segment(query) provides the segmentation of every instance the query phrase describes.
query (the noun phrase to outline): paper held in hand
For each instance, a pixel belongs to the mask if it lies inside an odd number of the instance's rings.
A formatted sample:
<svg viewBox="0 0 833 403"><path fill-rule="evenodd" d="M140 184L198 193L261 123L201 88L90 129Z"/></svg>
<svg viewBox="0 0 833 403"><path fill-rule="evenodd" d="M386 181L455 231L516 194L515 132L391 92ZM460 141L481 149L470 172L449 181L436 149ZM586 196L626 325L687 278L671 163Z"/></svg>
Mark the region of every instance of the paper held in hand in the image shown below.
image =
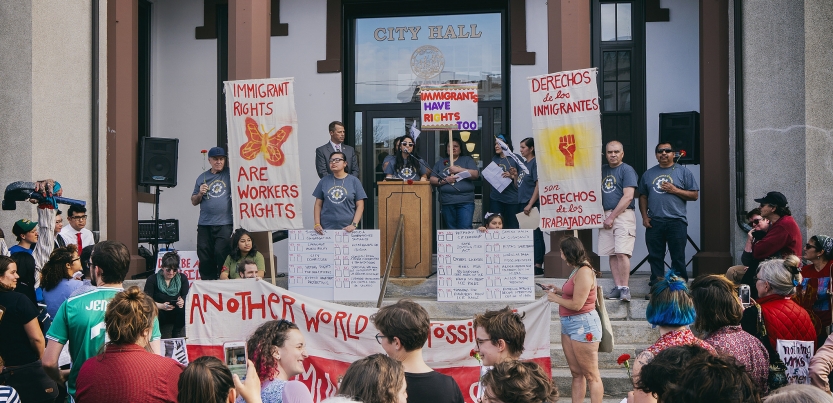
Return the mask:
<svg viewBox="0 0 833 403"><path fill-rule="evenodd" d="M483 178L487 180L498 192L503 192L504 189L512 183L512 178L507 178L502 176L504 172L503 169L493 162L486 167L482 170L482 174Z"/></svg>
<svg viewBox="0 0 833 403"><path fill-rule="evenodd" d="M538 207L534 207L530 209L530 212L528 216L522 211L516 214L518 221L520 229L537 229L540 224L540 215Z"/></svg>

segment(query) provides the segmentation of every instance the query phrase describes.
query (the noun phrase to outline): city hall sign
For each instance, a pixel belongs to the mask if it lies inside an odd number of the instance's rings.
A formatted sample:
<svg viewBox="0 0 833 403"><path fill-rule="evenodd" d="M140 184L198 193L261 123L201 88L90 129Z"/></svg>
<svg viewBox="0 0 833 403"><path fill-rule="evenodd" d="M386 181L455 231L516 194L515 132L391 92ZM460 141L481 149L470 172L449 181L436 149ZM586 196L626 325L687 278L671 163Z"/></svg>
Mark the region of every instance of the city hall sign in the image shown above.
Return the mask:
<svg viewBox="0 0 833 403"><path fill-rule="evenodd" d="M470 38L480 38L483 32L477 30L477 24L471 24L467 25L449 25L427 26L428 39L447 39ZM421 26L404 26L400 27L379 27L374 30L374 38L378 41L388 41L419 40L418 36L423 27Z"/></svg>

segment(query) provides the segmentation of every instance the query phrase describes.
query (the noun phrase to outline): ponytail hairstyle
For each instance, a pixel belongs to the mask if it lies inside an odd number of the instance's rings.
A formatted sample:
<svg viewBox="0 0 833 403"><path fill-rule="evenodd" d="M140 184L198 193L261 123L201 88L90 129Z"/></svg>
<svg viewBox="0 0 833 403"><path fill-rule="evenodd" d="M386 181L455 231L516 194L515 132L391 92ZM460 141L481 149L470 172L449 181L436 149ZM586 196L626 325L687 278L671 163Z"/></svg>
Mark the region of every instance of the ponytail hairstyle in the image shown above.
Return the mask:
<svg viewBox="0 0 833 403"><path fill-rule="evenodd" d="M667 273L663 279L654 284L651 288L651 297L646 310L646 318L649 323L655 326L676 327L689 325L695 321L696 315L694 304L690 296L685 280L677 276L673 270Z"/></svg>
<svg viewBox="0 0 833 403"><path fill-rule="evenodd" d="M41 273L41 285L45 291L49 291L53 289L64 279L72 279L68 271L67 265L71 265L73 260L73 255L78 252L76 244L70 244L65 247L57 248L53 250L48 261L44 266Z"/></svg>
<svg viewBox="0 0 833 403"><path fill-rule="evenodd" d="M534 143L534 139L532 137L528 137L520 141L525 145L525 146L531 149L531 152L534 157L535 155L535 151L534 147L535 147Z"/></svg>
<svg viewBox="0 0 833 403"><path fill-rule="evenodd" d="M177 399L179 403L226 403L230 392L234 387L232 373L219 359L213 356L202 356L191 362L184 370L180 376L178 383L178 394Z"/></svg>
<svg viewBox="0 0 833 403"><path fill-rule="evenodd" d="M108 304L105 314L105 322L107 334L109 338L109 344L123 345L128 344L135 344L142 336L145 331L152 328L154 319L157 314L157 308L152 298L143 292L138 287L134 286L126 290L118 293ZM145 346L146 350L150 351L149 346Z"/></svg>
<svg viewBox="0 0 833 403"><path fill-rule="evenodd" d="M784 259L772 259L762 262L759 267L758 274L758 278L768 283L776 294L784 296L790 296L796 293L795 288L803 280L799 270L801 262L797 256L793 255L789 255Z"/></svg>
<svg viewBox="0 0 833 403"><path fill-rule="evenodd" d="M573 236L565 236L560 243L560 249L564 256L567 263L574 267L578 267L589 266L594 272L596 271L590 263L583 245L579 239Z"/></svg>

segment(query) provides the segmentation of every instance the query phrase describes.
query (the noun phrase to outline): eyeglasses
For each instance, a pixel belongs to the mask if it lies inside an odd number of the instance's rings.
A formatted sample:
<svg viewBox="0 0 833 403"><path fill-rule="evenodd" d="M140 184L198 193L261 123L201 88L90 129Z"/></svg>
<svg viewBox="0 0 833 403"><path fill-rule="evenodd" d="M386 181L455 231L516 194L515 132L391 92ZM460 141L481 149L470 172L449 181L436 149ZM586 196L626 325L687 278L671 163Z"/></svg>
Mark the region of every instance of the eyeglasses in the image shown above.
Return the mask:
<svg viewBox="0 0 833 403"><path fill-rule="evenodd" d="M382 339L388 337L380 333L378 333L375 336L376 341L381 345L382 343Z"/></svg>
<svg viewBox="0 0 833 403"><path fill-rule="evenodd" d="M73 262L81 260L81 258L79 257L75 257L77 258L71 259L70 263L74 263Z"/></svg>
<svg viewBox="0 0 833 403"><path fill-rule="evenodd" d="M818 251L820 249L817 246L810 243L806 243L808 244L805 244L805 249L814 249Z"/></svg>
<svg viewBox="0 0 833 403"><path fill-rule="evenodd" d="M330 159L329 162L331 164L340 162L345 161L344 159L340 158L332 158L334 159Z"/></svg>
<svg viewBox="0 0 833 403"><path fill-rule="evenodd" d="M167 267L163 269L167 272L177 272L178 270L178 268L169 268Z"/></svg>
<svg viewBox="0 0 833 403"><path fill-rule="evenodd" d="M401 143L402 146L413 147L414 145L414 143L403 143L405 142Z"/></svg>
<svg viewBox="0 0 833 403"><path fill-rule="evenodd" d="M761 220L762 219L755 219L750 222L753 226L754 226L759 224Z"/></svg>
<svg viewBox="0 0 833 403"><path fill-rule="evenodd" d="M475 338L475 342L478 347L482 344L487 342L491 342L493 340L491 339L483 339Z"/></svg>
<svg viewBox="0 0 833 403"><path fill-rule="evenodd" d="M88 216L86 215L83 215L79 216L72 216L68 217L69 219L76 220L86 220Z"/></svg>
<svg viewBox="0 0 833 403"><path fill-rule="evenodd" d="M669 148L662 148L664 149L659 149L655 152L658 154L669 153L674 153L674 150Z"/></svg>

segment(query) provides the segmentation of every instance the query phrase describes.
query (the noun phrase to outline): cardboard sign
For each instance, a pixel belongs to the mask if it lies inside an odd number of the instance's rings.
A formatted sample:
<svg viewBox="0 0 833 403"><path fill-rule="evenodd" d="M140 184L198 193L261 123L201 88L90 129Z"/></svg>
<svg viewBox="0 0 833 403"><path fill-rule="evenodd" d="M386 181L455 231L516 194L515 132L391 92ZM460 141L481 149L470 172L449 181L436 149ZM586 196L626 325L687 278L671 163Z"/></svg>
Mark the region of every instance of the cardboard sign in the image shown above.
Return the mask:
<svg viewBox="0 0 833 403"><path fill-rule="evenodd" d="M529 78L533 135L536 146L541 229L545 231L599 228L603 227L604 215L600 191L602 144L596 68L561 72Z"/></svg>
<svg viewBox="0 0 833 403"><path fill-rule="evenodd" d="M814 342L810 341L786 340L777 339L777 350L781 359L787 367L786 373L789 384L810 384L809 369L810 361L814 352Z"/></svg>
<svg viewBox="0 0 833 403"><path fill-rule="evenodd" d="M319 299L328 300L376 301L379 295L380 285L379 267L380 263L380 230L355 230L351 232L340 230L326 230L322 236L313 230L297 230L289 232L289 287L293 292Z"/></svg>
<svg viewBox="0 0 833 403"><path fill-rule="evenodd" d="M199 258L196 251L176 251L180 258L180 265L179 272L185 274L189 281L189 284L192 284L194 280L199 280L201 279L199 271ZM156 272L162 269L161 262L162 264L162 258L167 251L159 251L157 257Z"/></svg>
<svg viewBox="0 0 833 403"><path fill-rule="evenodd" d="M298 151L298 127L294 101L294 78L271 78L269 79L229 81L224 83L226 100L227 127L229 146L229 164L231 176L234 228L247 228L250 232L303 228L301 201L300 158Z"/></svg>
<svg viewBox="0 0 833 403"><path fill-rule="evenodd" d="M317 300L253 279L235 281L196 281L188 296L186 326L188 356L192 361L200 356L211 355L223 359L223 342L246 340L258 326L270 320L286 319L297 324L304 336L309 358L304 361L305 372L296 378L310 388L314 401L318 402L335 394L339 377L343 375L351 362L372 354L385 353L374 337L378 332L369 319L376 309L347 306ZM480 373L480 363L468 354L475 346L472 319L459 320L432 320L428 339L423 349L423 356L427 364L439 372L452 376L461 388L466 402L474 402L478 392L477 384ZM551 304L543 298L516 310L526 315L523 320L526 330L522 360L534 360L550 375L551 370L550 339Z"/></svg>
<svg viewBox="0 0 833 403"><path fill-rule="evenodd" d="M442 85L424 85L420 87L420 99L422 122L422 130L450 129L455 130L481 130L478 126L478 96L476 84L446 84Z"/></svg>
<svg viewBox="0 0 833 403"><path fill-rule="evenodd" d="M500 300L529 301L534 300L534 263L533 230L488 230L484 232L469 230L437 231L437 301L496 301Z"/></svg>

